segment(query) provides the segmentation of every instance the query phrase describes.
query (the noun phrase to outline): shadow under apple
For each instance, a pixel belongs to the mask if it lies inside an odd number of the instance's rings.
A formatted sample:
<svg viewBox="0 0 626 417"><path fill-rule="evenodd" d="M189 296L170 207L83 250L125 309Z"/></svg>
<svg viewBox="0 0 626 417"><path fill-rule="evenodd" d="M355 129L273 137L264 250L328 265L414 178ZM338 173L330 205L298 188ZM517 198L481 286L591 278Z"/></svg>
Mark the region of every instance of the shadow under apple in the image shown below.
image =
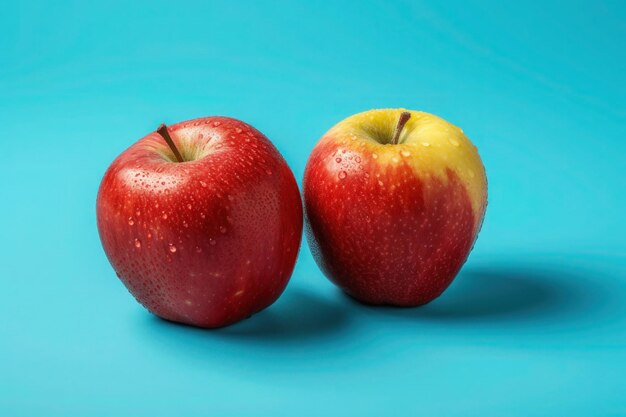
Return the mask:
<svg viewBox="0 0 626 417"><path fill-rule="evenodd" d="M587 274L577 273L551 265L543 265L531 266L518 264L474 267L463 270L448 289L438 298L426 305L414 308L364 305L346 295L357 310L361 308L377 311L382 314L421 320L433 320L462 323L469 323L505 320L514 322L561 323L588 319L593 315L606 310L607 306L611 304L611 293L602 277L591 277Z"/></svg>
<svg viewBox="0 0 626 417"><path fill-rule="evenodd" d="M333 333L341 331L347 324L348 319L347 310L333 300L326 299L313 291L288 287L279 300L271 306L238 323L218 329L203 329L170 322L152 316L157 326L174 327L187 333L196 333L208 337L227 339L247 339L251 341L264 343L281 342L281 343L320 340L330 337Z"/></svg>

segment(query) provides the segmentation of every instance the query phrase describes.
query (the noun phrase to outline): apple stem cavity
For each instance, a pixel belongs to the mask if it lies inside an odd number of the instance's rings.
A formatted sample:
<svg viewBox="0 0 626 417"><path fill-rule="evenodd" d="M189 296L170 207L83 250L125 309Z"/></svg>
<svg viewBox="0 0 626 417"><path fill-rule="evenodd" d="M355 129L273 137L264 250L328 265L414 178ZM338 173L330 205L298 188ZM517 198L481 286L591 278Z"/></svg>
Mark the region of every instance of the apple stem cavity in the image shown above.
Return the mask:
<svg viewBox="0 0 626 417"><path fill-rule="evenodd" d="M165 141L173 152L177 162L185 162L181 154L169 134L167 126L165 124L161 124L157 130L157 132Z"/></svg>
<svg viewBox="0 0 626 417"><path fill-rule="evenodd" d="M405 125L410 118L411 117L411 113L407 111L405 111L401 113L399 118L393 135L390 143L395 145L396 143L397 145L402 131Z"/></svg>

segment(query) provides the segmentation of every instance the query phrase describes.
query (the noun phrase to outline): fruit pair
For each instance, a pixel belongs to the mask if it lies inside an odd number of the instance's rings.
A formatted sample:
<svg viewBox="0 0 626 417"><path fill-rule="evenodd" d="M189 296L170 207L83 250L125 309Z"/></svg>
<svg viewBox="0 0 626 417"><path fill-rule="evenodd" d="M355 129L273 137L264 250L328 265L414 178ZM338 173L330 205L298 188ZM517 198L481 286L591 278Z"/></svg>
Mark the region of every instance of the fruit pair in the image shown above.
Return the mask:
<svg viewBox="0 0 626 417"><path fill-rule="evenodd" d="M295 178L279 152L262 133L241 121L223 117L207 117L160 128L129 147L111 164L101 183L97 201L98 228L106 254L123 283L141 304L161 318L203 327L219 327L239 321L269 306L279 297L288 282L296 260L302 233L302 206ZM480 228L486 205L486 176L477 151L460 129L431 114L392 109L371 111L351 116L330 129L315 147L307 164L303 185L308 237L315 259L328 278L352 296L366 303L411 306L427 303L436 297L448 286L468 256Z"/></svg>

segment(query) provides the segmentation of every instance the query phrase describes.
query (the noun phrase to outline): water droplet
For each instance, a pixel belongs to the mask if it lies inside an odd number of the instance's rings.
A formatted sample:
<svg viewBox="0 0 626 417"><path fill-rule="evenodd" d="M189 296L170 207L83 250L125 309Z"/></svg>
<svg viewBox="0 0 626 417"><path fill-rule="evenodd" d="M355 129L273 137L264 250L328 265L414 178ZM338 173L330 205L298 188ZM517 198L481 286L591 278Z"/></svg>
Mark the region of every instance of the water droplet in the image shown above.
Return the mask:
<svg viewBox="0 0 626 417"><path fill-rule="evenodd" d="M237 128L235 129L236 133L241 133L242 131L242 129L241 128Z"/></svg>
<svg viewBox="0 0 626 417"><path fill-rule="evenodd" d="M378 184L381 186L385 185L384 184L381 180L378 180Z"/></svg>
<svg viewBox="0 0 626 417"><path fill-rule="evenodd" d="M134 220L131 216L130 218L129 216L128 223L130 226L134 225Z"/></svg>
<svg viewBox="0 0 626 417"><path fill-rule="evenodd" d="M222 234L225 234L227 232L227 228L223 226L219 226L221 227L219 229Z"/></svg>
<svg viewBox="0 0 626 417"><path fill-rule="evenodd" d="M340 171L338 175L339 179L345 179L347 177L347 173L344 171Z"/></svg>
<svg viewBox="0 0 626 417"><path fill-rule="evenodd" d="M177 250L176 246L170 243L169 246L169 251L173 253L175 253Z"/></svg>
<svg viewBox="0 0 626 417"><path fill-rule="evenodd" d="M163 212L162 219L166 220L168 217L169 216L165 213L164 214Z"/></svg>
<svg viewBox="0 0 626 417"><path fill-rule="evenodd" d="M402 156L404 157L408 157L412 154L410 152L406 150L402 150L401 153Z"/></svg>
<svg viewBox="0 0 626 417"><path fill-rule="evenodd" d="M373 155L372 153L372 158L375 159L379 158L378 157L378 156L375 152Z"/></svg>
<svg viewBox="0 0 626 417"><path fill-rule="evenodd" d="M399 161L400 160L396 157L392 157L392 162L394 163L398 163Z"/></svg>
<svg viewBox="0 0 626 417"><path fill-rule="evenodd" d="M430 146L430 143L426 142L422 142L421 144L423 145L421 146L428 147Z"/></svg>
<svg viewBox="0 0 626 417"><path fill-rule="evenodd" d="M455 139L451 139L453 138L449 139L450 142L453 146L458 147L460 146L460 143Z"/></svg>
<svg viewBox="0 0 626 417"><path fill-rule="evenodd" d="M200 185L205 188L207 187L207 185L204 181L200 181Z"/></svg>
<svg viewBox="0 0 626 417"><path fill-rule="evenodd" d="M335 159L336 163L339 163L343 160L339 157L338 157Z"/></svg>
<svg viewBox="0 0 626 417"><path fill-rule="evenodd" d="M202 212L201 211L200 215L203 220L205 217L206 217L204 213Z"/></svg>
<svg viewBox="0 0 626 417"><path fill-rule="evenodd" d="M191 204L187 204L187 207L190 211L192 209L192 205Z"/></svg>
<svg viewBox="0 0 626 417"><path fill-rule="evenodd" d="M265 169L267 170L265 171L267 175L271 176L272 175L272 171L268 168L269 169Z"/></svg>
<svg viewBox="0 0 626 417"><path fill-rule="evenodd" d="M141 241L139 239L135 238L134 243L134 244L136 248L140 248L141 246Z"/></svg>

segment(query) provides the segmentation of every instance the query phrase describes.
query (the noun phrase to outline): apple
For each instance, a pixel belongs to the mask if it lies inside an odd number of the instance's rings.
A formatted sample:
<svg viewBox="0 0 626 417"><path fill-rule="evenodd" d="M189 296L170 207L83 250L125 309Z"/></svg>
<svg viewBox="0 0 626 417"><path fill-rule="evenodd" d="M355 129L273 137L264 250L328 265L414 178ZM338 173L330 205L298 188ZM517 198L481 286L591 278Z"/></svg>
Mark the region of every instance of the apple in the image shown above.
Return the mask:
<svg viewBox="0 0 626 417"><path fill-rule="evenodd" d="M282 293L291 275L298 253L302 231L302 204L294 176L279 152L262 133L242 121L225 117L206 117L159 128L138 141L116 158L105 173L97 197L97 224L103 247L110 262L121 280L135 298L152 313L167 320L208 328L224 326L248 317L272 304Z"/></svg>
<svg viewBox="0 0 626 417"><path fill-rule="evenodd" d="M312 151L305 170L303 187L305 206L307 238L316 261L327 277L351 296L365 303L402 306L415 306L427 303L439 296L453 280L469 255L482 224L487 203L487 182L483 165L475 147L459 128L432 114L400 109L380 109L356 114L338 123L325 134Z"/></svg>

